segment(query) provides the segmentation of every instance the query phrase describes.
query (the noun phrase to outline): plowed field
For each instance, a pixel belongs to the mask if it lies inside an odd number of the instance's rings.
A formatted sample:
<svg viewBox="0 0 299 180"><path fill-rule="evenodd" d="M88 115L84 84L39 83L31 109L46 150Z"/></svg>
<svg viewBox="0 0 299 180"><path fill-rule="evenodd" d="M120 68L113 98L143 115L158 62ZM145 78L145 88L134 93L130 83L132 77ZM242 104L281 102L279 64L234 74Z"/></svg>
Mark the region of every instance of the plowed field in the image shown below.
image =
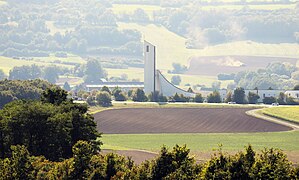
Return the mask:
<svg viewBox="0 0 299 180"><path fill-rule="evenodd" d="M94 115L96 121L98 125L98 130L106 134L133 134L156 133L223 133L246 132L265 132L286 131L291 130L291 128L271 122L252 117L245 114L246 111L251 110L248 108L137 108L133 109L116 109L103 111Z"/></svg>

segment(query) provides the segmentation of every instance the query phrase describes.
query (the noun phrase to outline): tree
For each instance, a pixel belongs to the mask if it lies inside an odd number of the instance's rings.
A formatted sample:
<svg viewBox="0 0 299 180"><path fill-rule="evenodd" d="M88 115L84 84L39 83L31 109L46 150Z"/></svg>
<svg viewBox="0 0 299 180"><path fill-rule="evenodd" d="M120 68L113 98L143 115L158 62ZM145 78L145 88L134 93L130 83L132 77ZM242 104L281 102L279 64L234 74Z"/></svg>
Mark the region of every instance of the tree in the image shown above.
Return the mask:
<svg viewBox="0 0 299 180"><path fill-rule="evenodd" d="M194 93L191 87L189 87L187 91L187 92Z"/></svg>
<svg viewBox="0 0 299 180"><path fill-rule="evenodd" d="M285 93L281 92L280 91L278 98L277 97L277 102L281 105L285 105L286 104L285 100L286 102L286 98Z"/></svg>
<svg viewBox="0 0 299 180"><path fill-rule="evenodd" d="M264 149L255 163L252 169L254 175L254 179L292 179L290 178L291 172L291 164L287 159L286 155L280 150L275 149L271 148L271 149Z"/></svg>
<svg viewBox="0 0 299 180"><path fill-rule="evenodd" d="M233 95L233 101L237 103L238 104L244 104L245 102L245 92L243 88L238 87L238 88L235 89Z"/></svg>
<svg viewBox="0 0 299 180"><path fill-rule="evenodd" d="M84 140L92 143L94 147L99 147L101 143L98 139L100 136L96 129L96 124L93 120L93 117L87 113L87 107L83 104L77 104L67 101L58 105L39 101L13 101L5 106L0 113L0 121L5 131L2 135L4 140L1 145L0 151L5 157L9 157L11 153L9 149L10 145L18 144L26 146L30 153L36 156L42 155L51 160L58 160L62 158L68 158L72 156L71 147L79 140Z"/></svg>
<svg viewBox="0 0 299 180"><path fill-rule="evenodd" d="M110 89L106 86L103 86L100 91L104 92L108 92L110 95L111 93Z"/></svg>
<svg viewBox="0 0 299 180"><path fill-rule="evenodd" d="M86 101L88 105L93 106L95 105L95 100L94 96L91 96L91 95L87 97Z"/></svg>
<svg viewBox="0 0 299 180"><path fill-rule="evenodd" d="M43 78L49 82L54 84L54 82L55 84L57 80L59 76L58 77L59 71L60 71L58 67L54 66L49 66L44 69Z"/></svg>
<svg viewBox="0 0 299 180"><path fill-rule="evenodd" d="M4 79L6 76L3 70L1 68L0 70L0 80Z"/></svg>
<svg viewBox="0 0 299 180"><path fill-rule="evenodd" d="M248 103L251 104L256 104L258 100L260 97L259 95L253 92L249 92L248 95Z"/></svg>
<svg viewBox="0 0 299 180"><path fill-rule="evenodd" d="M112 91L114 97L116 101L126 101L127 99L127 97L125 93L121 91L121 89L117 87L117 88L114 89L113 92Z"/></svg>
<svg viewBox="0 0 299 180"><path fill-rule="evenodd" d="M40 80L41 79L29 80L23 80L25 81L17 80L6 80L8 79L0 81L0 108L1 108L6 104L14 100L19 99L29 99L33 100L40 99L40 97L44 90L48 88L57 88L57 86L51 84L46 81Z"/></svg>
<svg viewBox="0 0 299 180"><path fill-rule="evenodd" d="M227 95L226 96L225 101L226 103L231 102L233 101L232 92L233 91L228 91Z"/></svg>
<svg viewBox="0 0 299 180"><path fill-rule="evenodd" d="M221 103L221 97L219 92L217 91L213 91L213 93L209 94L207 98L208 103Z"/></svg>
<svg viewBox="0 0 299 180"><path fill-rule="evenodd" d="M136 102L136 101L139 102L146 102L148 100L143 90L138 88L139 89L134 90L132 93L132 100Z"/></svg>
<svg viewBox="0 0 299 180"><path fill-rule="evenodd" d="M108 107L112 105L111 95L107 92L106 91L103 91L99 92L96 96L96 101L98 105L99 103L99 105L104 107Z"/></svg>
<svg viewBox="0 0 299 180"><path fill-rule="evenodd" d="M68 95L66 91L60 88L53 88L45 90L42 94L41 100L44 102L58 105L67 100L67 95Z"/></svg>
<svg viewBox="0 0 299 180"><path fill-rule="evenodd" d="M101 81L100 79L105 77L106 76L106 72L103 69L98 61L93 59L94 60L89 60L86 65L84 72L85 76L84 77L84 81L85 83L94 84L100 83Z"/></svg>
<svg viewBox="0 0 299 180"><path fill-rule="evenodd" d="M148 100L151 102L167 102L167 97L162 94L158 91L154 91L156 92L151 92L148 96Z"/></svg>
<svg viewBox="0 0 299 180"><path fill-rule="evenodd" d="M181 81L181 77L178 75L174 76L172 76L171 81L172 84L176 85L180 85Z"/></svg>
<svg viewBox="0 0 299 180"><path fill-rule="evenodd" d="M63 86L63 89L67 91L70 91L71 89L71 88L68 82L65 82Z"/></svg>
<svg viewBox="0 0 299 180"><path fill-rule="evenodd" d="M203 102L203 98L201 94L196 94L195 99L194 97L194 102L198 103L202 103Z"/></svg>
<svg viewBox="0 0 299 180"><path fill-rule="evenodd" d="M270 104L278 102L277 101L275 97L265 97L263 100L264 105L265 104Z"/></svg>
<svg viewBox="0 0 299 180"><path fill-rule="evenodd" d="M9 79L12 80L25 80L36 79L41 77L41 68L35 65L30 65L32 66L26 66L14 67L11 71L10 69L9 75Z"/></svg>

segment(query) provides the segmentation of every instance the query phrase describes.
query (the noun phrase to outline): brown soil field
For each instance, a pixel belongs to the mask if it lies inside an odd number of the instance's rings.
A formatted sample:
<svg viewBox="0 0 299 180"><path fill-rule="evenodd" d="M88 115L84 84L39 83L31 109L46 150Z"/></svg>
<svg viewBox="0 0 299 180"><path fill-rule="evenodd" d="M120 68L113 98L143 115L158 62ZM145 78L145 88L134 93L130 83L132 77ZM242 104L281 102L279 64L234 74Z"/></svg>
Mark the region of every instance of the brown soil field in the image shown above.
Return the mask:
<svg viewBox="0 0 299 180"><path fill-rule="evenodd" d="M267 132L284 131L293 130L291 128L268 121L252 117L244 113L247 111L252 109L249 108L137 108L133 109L115 109L103 111L94 115L95 120L98 125L97 130L106 134L127 134L160 133L225 133L248 132Z"/></svg>
<svg viewBox="0 0 299 180"><path fill-rule="evenodd" d="M186 74L195 75L205 75L216 76L220 73L218 72L230 74L231 73L236 73L241 71L250 70L256 70L262 68L266 68L267 65L272 62L287 62L296 65L298 59L292 58L271 57L247 56L210 56L208 57L194 57L190 58L189 69L186 73Z"/></svg>

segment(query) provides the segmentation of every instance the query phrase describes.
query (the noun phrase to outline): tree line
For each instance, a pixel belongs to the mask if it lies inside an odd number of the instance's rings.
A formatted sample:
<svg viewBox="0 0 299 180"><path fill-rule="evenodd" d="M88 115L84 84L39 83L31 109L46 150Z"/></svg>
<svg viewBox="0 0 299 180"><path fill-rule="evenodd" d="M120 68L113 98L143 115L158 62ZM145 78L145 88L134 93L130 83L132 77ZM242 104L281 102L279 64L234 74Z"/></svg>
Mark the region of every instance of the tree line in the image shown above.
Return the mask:
<svg viewBox="0 0 299 180"><path fill-rule="evenodd" d="M106 107L112 106L112 100L119 101L124 101L131 100L135 102L190 102L201 103L205 102L210 103L226 103L247 104L257 104L259 99L262 98L262 103L267 104L278 103L282 105L295 105L299 104L298 100L282 92L280 93L278 97L261 97L255 92L251 91L246 95L244 89L239 87L232 91L228 91L225 98L223 100L218 90L214 91L207 95L207 97L203 97L203 95L197 92L194 97L187 97L182 94L175 93L173 96L167 97L157 91L146 95L143 89L139 89L139 88L126 92L117 87L111 91L108 87L104 86L99 90L92 90L91 92L79 91L76 95L86 101L90 106L98 105ZM193 93L193 91L190 87L188 91ZM258 89L254 90L258 92Z"/></svg>
<svg viewBox="0 0 299 180"><path fill-rule="evenodd" d="M0 159L0 179L108 179L125 179L146 180L179 179L193 180L198 179L249 179L299 179L299 167L293 166L282 151L277 149L265 149L258 155L249 144L244 150L234 155L228 155L219 150L205 163L196 163L195 159L190 154L190 150L184 146L177 145L170 150L163 146L158 156L154 159L146 161L139 165L136 165L133 160L113 153L109 153L104 155L96 151L91 143L84 141L78 141L72 148L72 156L59 162L48 161L44 156L32 156L25 146L19 145L11 146L12 155L4 159Z"/></svg>

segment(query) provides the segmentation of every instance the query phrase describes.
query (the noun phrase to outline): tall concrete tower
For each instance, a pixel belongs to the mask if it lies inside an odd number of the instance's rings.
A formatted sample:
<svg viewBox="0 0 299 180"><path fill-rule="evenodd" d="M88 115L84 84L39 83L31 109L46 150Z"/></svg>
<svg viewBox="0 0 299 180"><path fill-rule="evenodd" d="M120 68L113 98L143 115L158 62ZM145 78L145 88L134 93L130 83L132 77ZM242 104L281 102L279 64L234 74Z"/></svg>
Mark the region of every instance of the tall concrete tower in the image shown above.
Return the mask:
<svg viewBox="0 0 299 180"><path fill-rule="evenodd" d="M161 71L157 70L156 67L156 47L150 43L146 41L144 41L144 64L145 62L144 69L144 92L147 94L157 91L162 94L166 96L172 96L176 93L181 94L188 97L193 97L196 95L193 93L191 93L183 90L177 87L170 82L162 75Z"/></svg>
<svg viewBox="0 0 299 180"><path fill-rule="evenodd" d="M150 93L155 91L156 89L156 80L155 82L156 74L156 47L150 43L146 41L144 41L144 64L145 62L144 71L144 91L146 94L150 94Z"/></svg>

